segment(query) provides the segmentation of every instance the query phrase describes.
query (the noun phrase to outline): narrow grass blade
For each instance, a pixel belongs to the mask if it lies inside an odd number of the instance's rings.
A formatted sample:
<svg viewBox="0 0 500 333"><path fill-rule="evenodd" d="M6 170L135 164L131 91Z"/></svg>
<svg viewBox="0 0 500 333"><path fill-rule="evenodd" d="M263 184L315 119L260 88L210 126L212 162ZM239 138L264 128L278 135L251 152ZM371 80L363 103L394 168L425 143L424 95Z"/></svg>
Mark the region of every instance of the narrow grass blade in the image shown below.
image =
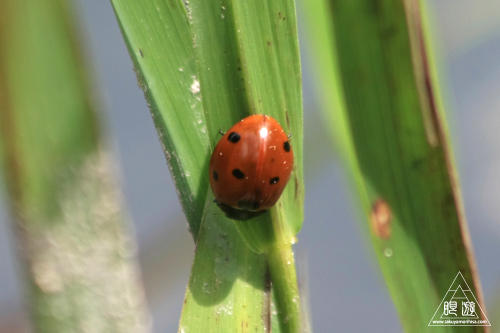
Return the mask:
<svg viewBox="0 0 500 333"><path fill-rule="evenodd" d="M335 51L327 60L336 66L324 80L330 80L330 87L341 81L338 109L327 111L346 114L336 118L347 120L345 142L353 176L361 196L362 208L366 215L375 251L405 331L418 332L425 331L458 272L462 273L483 309L482 297L462 206L460 192L448 139L444 114L437 84L435 69L421 4L417 1L357 1L315 1L315 10L322 8L328 14L322 28L328 31L317 44L337 43L329 49ZM484 327L461 327L466 332L485 331ZM451 331L452 327L431 327L436 331Z"/></svg>
<svg viewBox="0 0 500 333"><path fill-rule="evenodd" d="M253 252L248 246L259 252L265 252L277 242L273 229L274 224L281 242L288 242L287 263L277 254L274 261L278 266L286 264L293 269L281 270L294 275L286 280L295 282L295 286L283 286L286 296L297 294L292 252L289 244L302 223L302 114L299 64L295 12L292 1L280 1L276 3L244 4L237 2L194 2L189 5L199 73L199 86L186 14L182 1L161 3L112 0L114 7L161 137L183 205L197 243L197 249L180 325L181 331L233 331L250 327L261 330L270 326L269 276L266 257ZM243 241L234 223L224 217L213 201L213 196L207 185L209 148L214 146L219 137L218 131L227 129L240 119L251 113L266 113L278 119L293 136L292 144L296 158L293 178L274 213L255 220L253 226L262 226L239 231L256 241ZM290 317L284 327L298 327L298 302L282 302L283 318ZM199 230L202 213L204 222ZM203 111L200 101L203 94Z"/></svg>
<svg viewBox="0 0 500 333"><path fill-rule="evenodd" d="M206 211L197 245L197 249L180 321L179 332L240 332L251 331L262 332L270 330L270 280L267 269L266 255L259 255L249 249L239 234L232 221L224 217L218 208L211 200L207 200Z"/></svg>
<svg viewBox="0 0 500 333"><path fill-rule="evenodd" d="M302 156L302 107L295 9L292 1L280 1L272 2L260 1L248 3L237 1L191 1L188 6L199 69L204 108L212 146L219 140L218 130L225 130L244 117L250 114L268 114L280 121L284 128L292 133L292 146L296 155L294 173L281 200L271 213L248 222L229 223L219 211L212 212L209 200L201 232L191 278L181 319L181 330L195 331L205 324L211 332L246 331L250 319L250 328L270 330L269 281L271 277L277 302L278 320L281 330L288 332L297 332L301 330L300 310L291 243L302 224L303 213ZM205 282L212 288L219 283L217 270L199 268L208 261L216 261L228 250L222 250L223 245L210 246L221 242L222 236L204 237L204 233L212 233L214 228L221 228L229 236L231 247L230 258L239 256L239 275L230 275L232 288L229 294L214 301L214 296L195 291L203 290ZM248 294L246 289L250 283L257 303L249 307L240 305L235 299L240 301L239 294ZM230 316L223 316L218 313L220 308L236 311ZM199 323L191 320L200 312L204 314ZM251 246L254 251L267 253L265 257L254 254L246 245ZM238 228L246 243L242 243L234 226ZM267 272L267 262L271 268ZM275 275L282 272L284 276Z"/></svg>
<svg viewBox="0 0 500 333"><path fill-rule="evenodd" d="M39 1L8 0L0 2L0 151L3 173L7 187L22 266L27 278L25 296L32 320L31 327L38 332L66 332L77 331L100 332L147 332L146 314L133 258L133 241L128 237L120 194L114 181L114 168L110 165L109 156L102 151L98 119L81 59L82 55L67 2L56 0Z"/></svg>
<svg viewBox="0 0 500 333"><path fill-rule="evenodd" d="M207 168L210 151L210 142L207 131L204 112L202 106L200 88L188 20L186 10L182 1L155 1L111 0L138 77L139 83L143 89L169 165L172 177L175 182L180 200L189 223L195 241L198 233L208 188Z"/></svg>

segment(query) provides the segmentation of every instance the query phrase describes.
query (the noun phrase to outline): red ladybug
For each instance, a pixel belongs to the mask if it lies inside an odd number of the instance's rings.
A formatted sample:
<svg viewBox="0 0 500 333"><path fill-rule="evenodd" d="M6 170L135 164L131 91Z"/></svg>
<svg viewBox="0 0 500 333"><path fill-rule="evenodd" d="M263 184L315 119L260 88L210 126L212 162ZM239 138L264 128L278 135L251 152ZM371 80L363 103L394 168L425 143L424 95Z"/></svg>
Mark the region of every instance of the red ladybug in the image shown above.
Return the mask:
<svg viewBox="0 0 500 333"><path fill-rule="evenodd" d="M261 214L276 203L284 189L290 177L293 167L293 154L288 137L278 122L270 116L264 115L252 115L241 120L225 133L218 143L211 157L209 169L210 184L216 199L215 201L228 217L237 220L247 220Z"/></svg>

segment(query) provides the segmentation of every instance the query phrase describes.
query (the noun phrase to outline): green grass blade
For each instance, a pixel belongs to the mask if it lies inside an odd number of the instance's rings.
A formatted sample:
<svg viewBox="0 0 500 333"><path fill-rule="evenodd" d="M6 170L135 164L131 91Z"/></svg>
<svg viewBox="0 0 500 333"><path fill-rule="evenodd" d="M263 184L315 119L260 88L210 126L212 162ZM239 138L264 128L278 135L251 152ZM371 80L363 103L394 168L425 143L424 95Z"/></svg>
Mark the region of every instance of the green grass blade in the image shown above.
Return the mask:
<svg viewBox="0 0 500 333"><path fill-rule="evenodd" d="M20 256L27 280L24 294L29 308L33 330L39 332L67 332L78 331L101 332L147 332L144 306L135 268L135 263L131 262L133 242L127 234L121 199L116 185L113 180L115 173L107 155L102 151L98 120L81 58L82 54L67 2L56 0L42 1L9 0L0 2L0 148L3 174L8 192Z"/></svg>
<svg viewBox="0 0 500 333"><path fill-rule="evenodd" d="M266 12L258 11L262 21L251 19L257 16L258 7L247 8L245 4L233 3L198 2L190 4L194 41L196 47L201 95L195 83L197 77L186 13L181 0L162 4L121 0L112 0L113 4L157 127L163 141L173 176L197 243L197 249L180 325L180 331L233 331L250 327L262 330L270 326L269 276L266 257L253 252L248 245L258 252L266 251L278 243L272 229L274 223L280 243L288 243L288 248L273 257L278 268L286 263L287 282L293 281L295 286L283 284L281 289L286 297L297 294L292 256L289 244L302 223L302 116L300 74L294 2L282 1L265 7ZM219 138L218 131L227 129L240 119L251 113L266 113L276 118L293 134L292 145L296 159L293 177L282 199L273 212L253 221L252 227L240 230L247 239L245 244L232 221L226 219L213 201L213 196L207 185L209 149ZM298 302L283 302L278 312L283 312L284 327L299 327ZM204 210L202 227L198 230ZM200 101L203 94L203 111Z"/></svg>
<svg viewBox="0 0 500 333"><path fill-rule="evenodd" d="M201 99L198 77L189 25L183 1L155 1L111 0L136 71L139 82L144 92L168 162L172 176L175 182L180 200L189 223L195 241L198 233L208 188L207 168L210 151L209 141Z"/></svg>
<svg viewBox="0 0 500 333"><path fill-rule="evenodd" d="M206 212L197 244L195 259L180 321L179 332L243 332L248 331L263 332L270 329L270 280L267 270L267 261L265 255L259 255L250 250L240 236L232 221L223 217L219 209L211 200L207 200Z"/></svg>
<svg viewBox="0 0 500 333"><path fill-rule="evenodd" d="M322 80L330 80L329 87L341 81L339 99L335 102L342 107L328 111L346 114L334 117L347 119L345 142L353 177L360 192L362 207L366 215L375 251L405 331L418 332L426 331L430 321L459 270L485 310L471 248L452 156L449 146L443 108L436 83L435 71L419 3L414 2L386 1L376 2L364 0L351 1L317 1L311 9L326 10L327 18L319 28L328 31L317 44L337 43L329 49L335 51L327 60L337 66ZM469 332L484 331L484 327L468 327L460 329ZM432 327L433 331L452 331L451 327ZM322 67L322 59L316 63Z"/></svg>
<svg viewBox="0 0 500 333"><path fill-rule="evenodd" d="M303 217L302 164L302 114L300 76L295 11L293 1L278 1L270 3L263 1L248 3L236 1L191 1L189 6L204 105L211 142L214 146L219 138L218 131L227 129L239 120L250 114L265 113L279 120L284 128L293 134L292 145L296 157L295 167L292 179L280 201L270 214L247 222L235 222L236 226L249 245L258 252L268 252L271 278L277 302L278 321L282 330L288 332L299 332L301 323L295 272L290 243L301 226ZM227 222L220 212L214 213L208 208L200 235L211 232L215 225L223 225L232 244L230 257L246 258L240 261L242 273L235 277L231 292L214 303L212 295L195 292L203 289L203 283L217 284L217 274L212 270L199 268L205 261L217 261L224 251L209 244L221 242L221 237L201 237L198 244L192 275L181 320L181 329L195 331L204 325L201 321L194 326L191 320L201 312L206 325L213 331L245 331L248 323L245 319L235 322L234 317L252 319L252 328L269 329L271 324L267 317L270 310L268 289L269 275L261 257L254 254L240 240L235 228ZM251 307L242 307L233 300L252 283L258 303ZM222 316L217 313L220 307L236 311L230 316ZM276 273L283 273L284 277L277 277ZM213 206L208 199L207 204Z"/></svg>

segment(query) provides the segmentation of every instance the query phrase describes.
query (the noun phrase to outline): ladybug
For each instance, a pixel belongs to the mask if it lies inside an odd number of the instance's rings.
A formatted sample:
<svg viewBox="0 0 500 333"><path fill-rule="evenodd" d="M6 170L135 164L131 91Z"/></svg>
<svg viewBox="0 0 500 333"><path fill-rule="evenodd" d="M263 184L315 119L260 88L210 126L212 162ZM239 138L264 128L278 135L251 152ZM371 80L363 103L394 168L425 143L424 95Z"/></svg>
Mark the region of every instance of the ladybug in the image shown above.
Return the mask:
<svg viewBox="0 0 500 333"><path fill-rule="evenodd" d="M238 122L225 133L219 141L212 154L209 166L209 174L210 184L215 197L215 202L228 217L237 220L247 220L263 213L277 202L289 179L293 168L293 152L287 135L279 123L270 116L260 114L247 117Z"/></svg>

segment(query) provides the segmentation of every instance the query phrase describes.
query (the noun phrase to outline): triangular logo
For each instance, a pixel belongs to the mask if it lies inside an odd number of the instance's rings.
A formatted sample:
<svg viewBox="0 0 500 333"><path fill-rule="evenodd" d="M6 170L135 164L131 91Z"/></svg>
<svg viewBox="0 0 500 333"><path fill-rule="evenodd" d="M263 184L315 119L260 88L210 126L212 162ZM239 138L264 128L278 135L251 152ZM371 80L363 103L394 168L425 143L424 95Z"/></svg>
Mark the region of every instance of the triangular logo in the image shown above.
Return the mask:
<svg viewBox="0 0 500 333"><path fill-rule="evenodd" d="M464 278L461 272L458 272L447 292L433 316L428 325L429 326L491 326L491 325Z"/></svg>

